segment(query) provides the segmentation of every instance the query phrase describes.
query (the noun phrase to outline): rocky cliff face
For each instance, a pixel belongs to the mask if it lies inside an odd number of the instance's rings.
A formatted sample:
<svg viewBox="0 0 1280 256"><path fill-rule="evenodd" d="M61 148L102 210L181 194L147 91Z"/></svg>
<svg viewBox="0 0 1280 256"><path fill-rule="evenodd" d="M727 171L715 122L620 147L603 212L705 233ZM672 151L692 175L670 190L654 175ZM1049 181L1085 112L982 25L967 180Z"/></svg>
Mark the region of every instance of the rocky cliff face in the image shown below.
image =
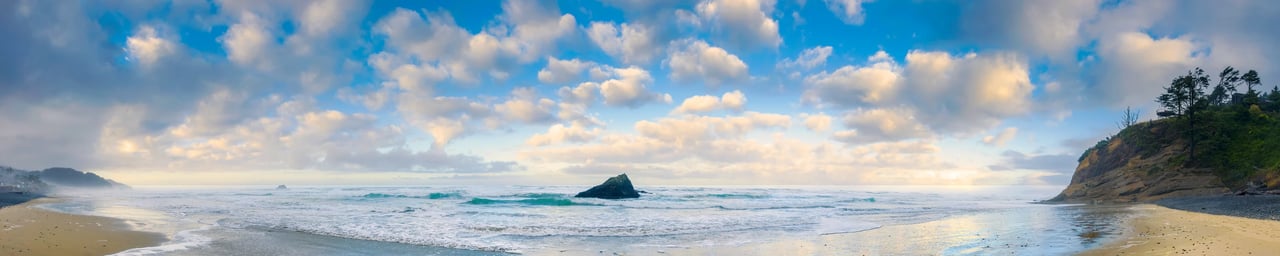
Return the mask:
<svg viewBox="0 0 1280 256"><path fill-rule="evenodd" d="M1081 158L1069 186L1050 202L1085 203L1109 203L1150 201L1170 197L1218 194L1227 193L1228 189L1219 178L1209 169L1184 167L1183 162L1186 161L1185 144L1177 142L1155 148L1144 148L1142 139L1117 135L1106 143L1092 149ZM1164 125L1148 125L1140 128L1151 134L1163 134Z"/></svg>

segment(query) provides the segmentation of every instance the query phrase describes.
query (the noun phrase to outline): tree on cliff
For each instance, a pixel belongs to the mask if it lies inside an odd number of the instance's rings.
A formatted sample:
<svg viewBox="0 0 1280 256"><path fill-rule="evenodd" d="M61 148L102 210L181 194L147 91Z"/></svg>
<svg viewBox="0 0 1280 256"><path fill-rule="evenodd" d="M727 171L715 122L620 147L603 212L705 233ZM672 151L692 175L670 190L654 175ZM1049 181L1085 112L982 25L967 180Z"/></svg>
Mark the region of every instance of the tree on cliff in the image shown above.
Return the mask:
<svg viewBox="0 0 1280 256"><path fill-rule="evenodd" d="M1171 83L1169 87L1164 87L1166 93L1161 95L1157 98L1157 102L1163 106L1169 111L1158 113L1162 116L1170 116L1185 120L1187 128L1184 130L1188 139L1190 148L1190 158L1194 159L1196 142L1198 141L1198 134L1196 128L1196 113L1208 107L1210 100L1204 95L1204 91L1209 85L1209 78L1202 69L1197 68L1193 71L1189 71L1186 75L1175 78Z"/></svg>

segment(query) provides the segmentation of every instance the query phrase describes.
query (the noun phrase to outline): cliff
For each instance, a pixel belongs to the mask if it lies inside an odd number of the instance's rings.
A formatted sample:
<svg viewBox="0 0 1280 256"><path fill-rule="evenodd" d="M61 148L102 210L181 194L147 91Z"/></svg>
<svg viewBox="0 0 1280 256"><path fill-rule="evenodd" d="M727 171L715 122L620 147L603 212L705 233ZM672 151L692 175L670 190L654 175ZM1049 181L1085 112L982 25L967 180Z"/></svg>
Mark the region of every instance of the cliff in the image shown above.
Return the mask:
<svg viewBox="0 0 1280 256"><path fill-rule="evenodd" d="M1076 203L1102 203L1148 201L1169 197L1226 193L1228 189L1212 171L1202 168L1188 168L1183 166L1186 156L1184 152L1186 148L1183 142L1171 143L1156 149L1146 149L1140 140L1152 138L1144 136L1126 136L1117 135L1086 151L1080 160L1070 183L1059 195L1049 201ZM1155 135L1165 135L1168 131L1168 125L1161 123L1145 123L1133 128L1143 130L1120 134L1129 135L1139 132L1144 132Z"/></svg>
<svg viewBox="0 0 1280 256"><path fill-rule="evenodd" d="M1174 197L1227 194L1233 191L1258 191L1280 187L1280 169L1276 159L1280 148L1280 141L1274 138L1278 129L1274 120L1268 115L1243 116L1237 112L1208 112L1195 133L1189 133L1185 121L1173 119L1161 119L1132 125L1085 151L1067 188L1048 202L1087 203L1142 202ZM1193 154L1188 137L1197 138L1197 148Z"/></svg>

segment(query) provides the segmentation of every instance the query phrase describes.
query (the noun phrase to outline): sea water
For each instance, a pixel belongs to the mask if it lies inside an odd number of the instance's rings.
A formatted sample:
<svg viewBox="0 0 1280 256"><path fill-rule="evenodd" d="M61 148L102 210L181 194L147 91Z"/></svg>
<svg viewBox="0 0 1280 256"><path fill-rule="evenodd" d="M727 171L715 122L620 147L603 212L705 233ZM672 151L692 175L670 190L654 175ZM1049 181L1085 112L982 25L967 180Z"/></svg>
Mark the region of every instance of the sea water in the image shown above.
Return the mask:
<svg viewBox="0 0 1280 256"><path fill-rule="evenodd" d="M58 211L123 218L136 229L164 233L171 239L159 246L128 250L120 255L375 255L400 254L475 255L516 253L553 254L569 251L662 252L690 248L727 248L780 241L821 239L827 236L863 232L887 226L909 225L958 218L978 218L977 232L995 235L978 237L965 234L928 234L921 239L940 239L938 248L924 248L939 255L990 252L991 245L1030 244L1034 247L1003 248L1008 253L1054 254L1079 252L1100 242L1079 235L1093 230L1105 235L1116 234L1115 223L1120 214L1102 214L1076 206L1032 204L1036 200L1050 198L1060 187L930 187L918 186L840 187L643 187L648 193L637 199L611 200L573 197L584 186L425 186L403 187L294 187L280 191L268 186L240 186L236 187L140 187L130 191L63 195L69 199L42 207ZM1011 218L1025 223L1004 223Z"/></svg>

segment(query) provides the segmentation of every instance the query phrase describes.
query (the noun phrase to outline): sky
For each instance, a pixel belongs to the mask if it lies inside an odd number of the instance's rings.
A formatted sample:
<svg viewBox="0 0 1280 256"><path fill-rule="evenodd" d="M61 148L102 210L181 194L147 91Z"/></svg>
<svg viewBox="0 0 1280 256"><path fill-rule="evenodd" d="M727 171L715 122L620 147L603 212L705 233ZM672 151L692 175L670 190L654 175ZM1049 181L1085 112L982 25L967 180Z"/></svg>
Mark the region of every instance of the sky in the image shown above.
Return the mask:
<svg viewBox="0 0 1280 256"><path fill-rule="evenodd" d="M1259 72L1268 90L1280 73L1280 6L1267 1L980 1L753 0L457 1L230 1L179 0L37 1L0 1L0 86L0 164L27 169L74 167L134 185L309 184L313 185L518 184L582 185L624 172L642 185L1066 185L1082 151L1115 132L1124 109L1129 106L1151 120L1159 110L1153 100L1174 77L1198 66L1214 73L1229 65Z"/></svg>

